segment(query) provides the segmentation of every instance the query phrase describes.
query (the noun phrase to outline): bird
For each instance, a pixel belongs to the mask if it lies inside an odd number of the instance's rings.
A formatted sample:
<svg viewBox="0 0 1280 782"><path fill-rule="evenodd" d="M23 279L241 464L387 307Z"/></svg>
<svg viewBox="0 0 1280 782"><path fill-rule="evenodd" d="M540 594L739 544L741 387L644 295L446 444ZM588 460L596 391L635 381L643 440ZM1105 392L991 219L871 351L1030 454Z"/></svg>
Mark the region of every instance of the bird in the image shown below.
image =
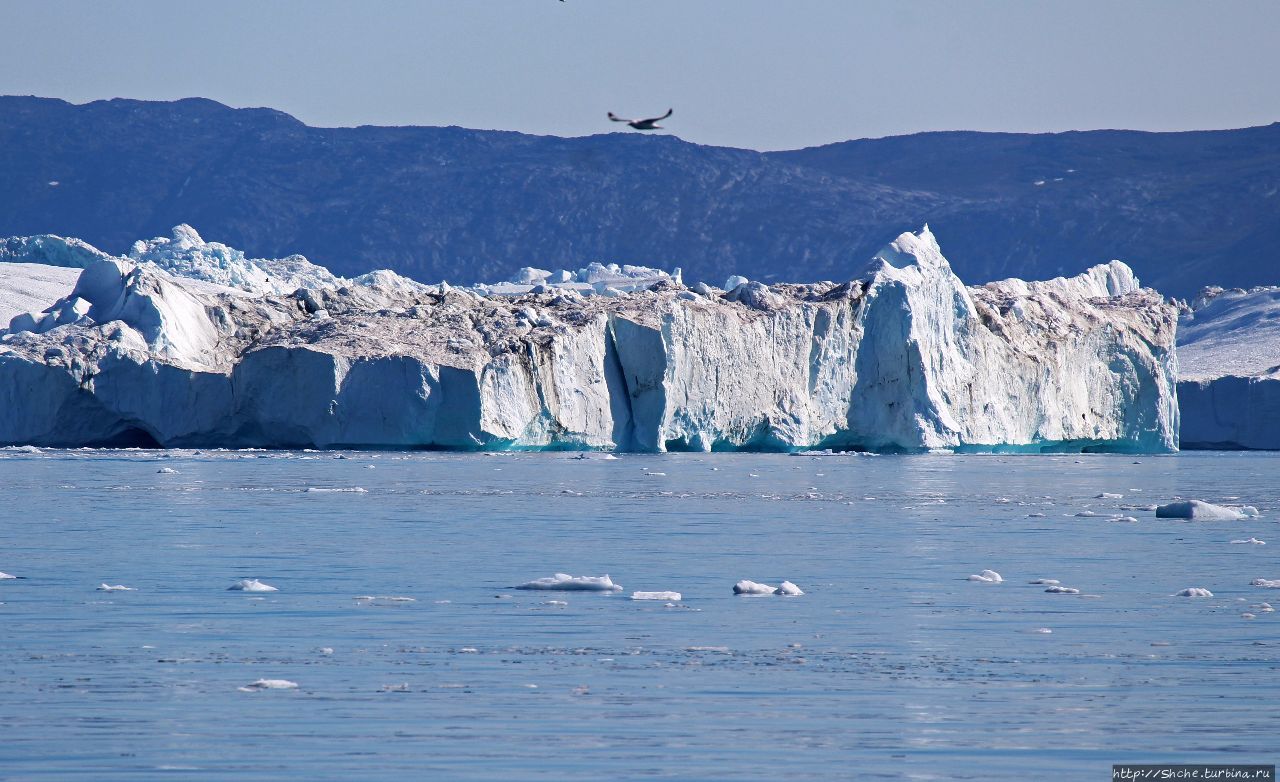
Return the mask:
<svg viewBox="0 0 1280 782"><path fill-rule="evenodd" d="M609 111L607 115L609 119L615 122L625 122L632 128L638 130L645 130L662 129L662 126L655 124L659 121L671 116L673 112L671 108L663 115L655 118L639 119L633 119L621 118Z"/></svg>

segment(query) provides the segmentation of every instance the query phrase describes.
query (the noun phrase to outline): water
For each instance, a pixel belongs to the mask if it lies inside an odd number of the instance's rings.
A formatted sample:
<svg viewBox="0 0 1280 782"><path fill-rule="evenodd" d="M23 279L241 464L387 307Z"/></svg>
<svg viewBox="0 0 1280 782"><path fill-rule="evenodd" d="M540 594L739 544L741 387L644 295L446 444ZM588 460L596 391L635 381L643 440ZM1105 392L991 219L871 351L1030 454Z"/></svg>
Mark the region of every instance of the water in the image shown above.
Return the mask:
<svg viewBox="0 0 1280 782"><path fill-rule="evenodd" d="M0 570L26 578L0 582L0 779L799 779L858 778L1103 779L1118 762L1275 762L1276 704L1280 696L1280 612L1240 616L1280 592L1248 586L1253 577L1279 578L1280 455L1190 453L1173 456L885 456L668 455L576 460L565 454L482 455L359 453L23 452L0 451ZM1191 524L1118 508L1179 497L1257 504L1263 519ZM514 591L510 586L557 572L611 576L626 589L617 595ZM741 578L802 586L804 597L734 597L730 587ZM632 590L676 590L685 596L680 606L628 600ZM239 691L261 677L293 680L298 690ZM261 594L225 591L242 578L258 578L281 591ZM1051 595L1026 581L1053 577L1085 594ZM1073 515L1085 510L1135 515L1136 525ZM966 581L986 567L1005 575L1002 585ZM1214 598L1171 597L1184 587L1208 587ZM95 592L102 582L132 586L133 592ZM357 601L363 595L412 597L416 601ZM366 492L307 492L308 488L364 488ZM1253 535L1272 545L1230 545Z"/></svg>

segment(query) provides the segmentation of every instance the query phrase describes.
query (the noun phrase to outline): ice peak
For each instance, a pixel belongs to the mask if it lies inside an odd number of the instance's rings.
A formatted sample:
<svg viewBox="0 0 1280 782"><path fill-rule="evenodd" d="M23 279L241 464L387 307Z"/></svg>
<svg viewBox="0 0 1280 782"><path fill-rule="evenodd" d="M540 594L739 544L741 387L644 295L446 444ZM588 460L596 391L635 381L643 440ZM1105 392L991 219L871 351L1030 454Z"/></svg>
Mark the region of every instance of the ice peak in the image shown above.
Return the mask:
<svg viewBox="0 0 1280 782"><path fill-rule="evenodd" d="M942 254L938 242L926 223L918 233L904 232L877 253L873 258L868 270L872 274L884 266L900 269L912 266L928 269L950 269L949 264Z"/></svg>

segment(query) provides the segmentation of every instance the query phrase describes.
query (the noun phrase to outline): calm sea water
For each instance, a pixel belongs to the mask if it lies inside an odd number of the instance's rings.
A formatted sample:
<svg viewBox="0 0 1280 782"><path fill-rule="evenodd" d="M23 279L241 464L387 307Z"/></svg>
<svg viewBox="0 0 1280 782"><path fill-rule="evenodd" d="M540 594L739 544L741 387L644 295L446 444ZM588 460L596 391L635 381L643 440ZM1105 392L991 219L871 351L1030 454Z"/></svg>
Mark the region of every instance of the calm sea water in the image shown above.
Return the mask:
<svg viewBox="0 0 1280 782"><path fill-rule="evenodd" d="M565 454L232 453L0 451L0 571L24 577L0 584L0 780L274 779L1106 779L1116 762L1276 762L1280 695L1280 615L1252 607L1280 593L1248 585L1254 577L1280 578L1280 456L1191 452L1175 456L885 456L677 455L574 459ZM1244 522L1181 522L1122 508L1176 497L1256 504L1264 517ZM626 591L613 595L514 591L512 585L557 572L612 576ZM798 583L804 597L734 597L730 588L740 579ZM632 590L679 590L680 604L629 600ZM262 677L293 680L299 689L243 692L239 688ZM258 578L280 590L262 595L226 590L241 578ZM1046 595L1036 578L1057 578L1082 595ZM1004 574L1001 585L966 581L987 567ZM1207 587L1213 598L1173 597L1185 587ZM137 591L96 592L103 581ZM410 597L415 601L357 600L358 596ZM1271 545L1231 545L1253 536Z"/></svg>

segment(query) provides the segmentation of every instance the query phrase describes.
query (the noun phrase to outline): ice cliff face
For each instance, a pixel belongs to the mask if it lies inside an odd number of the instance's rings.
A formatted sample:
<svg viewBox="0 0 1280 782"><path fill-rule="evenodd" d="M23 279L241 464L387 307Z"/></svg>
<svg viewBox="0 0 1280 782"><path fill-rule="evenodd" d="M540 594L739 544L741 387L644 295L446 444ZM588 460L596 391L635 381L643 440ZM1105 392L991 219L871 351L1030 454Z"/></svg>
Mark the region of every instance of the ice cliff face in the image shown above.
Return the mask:
<svg viewBox="0 0 1280 782"><path fill-rule="evenodd" d="M968 289L956 278L928 229L903 235L876 256L863 278L843 284L773 285L741 281L729 292L702 285L694 292L670 276L636 292L584 297L570 286L502 297L382 277L301 287L294 292L250 291L175 276L146 259L150 250L136 247L133 259L103 258L85 268L74 291L44 313L0 331L0 444L146 444L202 446L354 446L476 448L761 449L1101 448L1130 451L1168 451L1177 447L1173 308L1139 285L1126 266L1114 262L1077 277L1040 283L1006 281Z"/></svg>
<svg viewBox="0 0 1280 782"><path fill-rule="evenodd" d="M1280 449L1280 287L1259 287L1250 290L1207 288L1184 311L1179 329L1180 374L1178 392L1182 410L1182 442L1189 448L1221 448Z"/></svg>

